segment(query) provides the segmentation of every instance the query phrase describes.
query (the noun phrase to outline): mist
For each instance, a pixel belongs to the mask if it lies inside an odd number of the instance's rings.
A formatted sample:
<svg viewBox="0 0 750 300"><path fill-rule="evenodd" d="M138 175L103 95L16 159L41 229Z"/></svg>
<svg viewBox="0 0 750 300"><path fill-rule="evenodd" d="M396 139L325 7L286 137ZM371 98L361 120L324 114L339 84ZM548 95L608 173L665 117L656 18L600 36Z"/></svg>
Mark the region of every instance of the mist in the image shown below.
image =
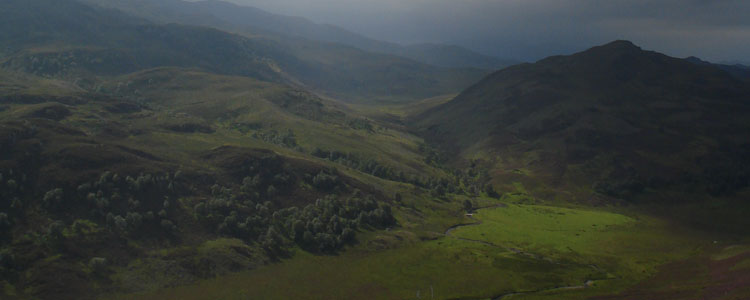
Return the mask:
<svg viewBox="0 0 750 300"><path fill-rule="evenodd" d="M447 43L456 44L490 55L526 61L532 61L551 55L572 53L594 45L617 39L627 39L647 49L657 50L678 57L694 55L713 61L749 61L750 43L750 2L738 0L708 1L702 0L663 0L659 1L631 0L598 1L594 0L465 0L461 1L441 0L380 0L232 0L237 3L254 6L271 12L308 18L316 22L337 25L373 38L405 44L426 43Z"/></svg>

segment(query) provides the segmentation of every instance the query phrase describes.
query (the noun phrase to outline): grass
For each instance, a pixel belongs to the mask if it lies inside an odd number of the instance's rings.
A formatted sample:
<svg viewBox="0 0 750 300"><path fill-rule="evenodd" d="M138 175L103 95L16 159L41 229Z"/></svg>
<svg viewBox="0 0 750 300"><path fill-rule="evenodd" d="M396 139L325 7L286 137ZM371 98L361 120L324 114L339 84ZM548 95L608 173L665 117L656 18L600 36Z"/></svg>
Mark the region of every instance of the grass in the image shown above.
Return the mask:
<svg viewBox="0 0 750 300"><path fill-rule="evenodd" d="M730 258L750 251L750 245L734 245L723 248L718 254L710 256L714 260L722 260Z"/></svg>
<svg viewBox="0 0 750 300"><path fill-rule="evenodd" d="M629 216L608 211L599 211L588 209L509 204L508 207L480 211L475 217L483 223L476 226L463 227L455 231L454 236L491 242L495 244L521 249L526 252L537 254L554 261L575 263L585 265L592 265L606 273L605 277L591 278L587 279L606 279L594 283L593 288L577 291L560 291L543 293L539 295L518 297L524 299L548 299L543 294L550 294L549 299L578 299L584 295L594 295L600 293L609 293L622 289L656 274L660 266L671 261L685 259L701 252L712 244L709 240L694 232L678 231L664 221L643 215Z"/></svg>
<svg viewBox="0 0 750 300"><path fill-rule="evenodd" d="M521 205L512 204L507 207L495 209L482 210L477 216L478 220L483 221L481 225L462 228L456 231L456 236L486 241L533 250L543 250L553 252L583 252L591 248L593 244L605 238L612 231L608 227L631 224L636 221L632 218L614 213L562 208L543 206Z"/></svg>
<svg viewBox="0 0 750 300"><path fill-rule="evenodd" d="M545 161L540 151L500 158L492 168L503 173L493 175L507 207L481 210L473 219L465 218L461 203L469 197L452 195L445 199L431 199L424 190L405 184L380 179L301 152L262 141L231 126L235 123L261 123L262 130L295 131L298 145L307 150L317 147L377 158L384 164L425 175L442 175L443 171L427 165L416 149L421 139L397 128L376 126L374 131L359 130L346 126L346 118L358 118L367 115L396 115L400 107L396 105L379 109L366 106L339 110L343 118L322 121L300 115L282 104L288 88L244 78L214 75L190 70L170 69L126 76L107 83L116 86L121 82L134 82L127 93L149 100L150 110L135 114L119 115L108 113L96 102L70 107L73 114L61 122L91 133L90 138L102 142L128 146L167 160L165 164L211 172L217 168L200 156L221 145L270 149L284 156L314 161L319 164L334 167L389 197L397 192L403 195L403 204L394 206L400 226L390 231L362 231L358 236L360 243L334 256L318 256L299 250L290 258L267 266L257 250L237 240L198 236L192 245L134 247L149 254L114 268L112 279L142 294L119 295L119 299L406 299L420 297L484 299L512 292L526 292L511 299L575 299L622 292L659 273L665 264L704 254L714 240L686 229L678 230L666 221L623 208L555 207L529 204L552 202L539 196L553 189L528 179L547 176L532 164ZM202 259L220 267L208 270L219 277L207 280L180 279L179 262L194 264ZM183 120L200 120L216 130L212 133L180 133L167 130L158 125ZM141 128L143 132L122 137L97 136L104 127ZM746 246L735 246L717 253L714 259L720 261L749 251ZM0 117L16 118L31 106L12 104ZM487 207L499 203L496 199L470 198L476 207ZM449 226L477 222L482 224L458 228L448 237L442 235ZM442 100L436 98L409 107L415 111L424 109ZM591 278L597 280L587 289L554 289L558 287L578 287ZM67 141L59 141L47 152L54 153L68 145ZM747 270L748 262L744 260L734 265L732 270ZM319 98L325 109L337 110L337 106ZM151 79L168 80L153 86L144 83ZM95 231L97 226L81 223L85 230ZM246 272L230 273L238 264ZM6 294L14 293L12 286L5 285ZM161 289L164 285L184 285ZM701 285L699 279L690 286Z"/></svg>
<svg viewBox="0 0 750 300"><path fill-rule="evenodd" d="M482 210L475 216L482 224L458 228L449 236L425 240L419 238L421 226L390 232L374 232L363 235L362 242L337 256L316 256L300 251L291 259L255 270L198 282L194 285L166 289L147 294L125 295L118 299L243 299L249 297L265 299L414 299L418 293L424 298L429 297L431 287L436 299L483 299L517 291L537 291L532 293L517 295L512 299L578 299L585 296L605 294L624 289L654 274L659 265L695 254L702 241L670 229L668 224L643 216L633 217L614 212L544 206L510 204L506 207ZM558 287L576 287L591 279L596 280L590 288L554 289ZM473 220L445 217L443 222L469 223ZM508 248L526 252L518 254ZM490 242L494 245L469 240Z"/></svg>
<svg viewBox="0 0 750 300"><path fill-rule="evenodd" d="M397 167L412 174L419 173L435 174L440 171L426 165L417 150L417 145L422 139L401 131L376 127L372 132L350 128L347 124L347 119L362 118L356 113L340 110L339 105L305 94L291 100L289 94L296 94L292 89L241 77L223 76L189 70L168 68L138 73L115 79L105 86L104 90L117 90L124 96L132 97L137 92L138 97L146 99L159 99L148 102L156 111L152 117L138 120L122 120L137 128L151 128L165 121L189 117L202 119L213 125L217 132L209 135L165 133L174 137L164 151L196 149L192 143L210 145L234 144L244 146L269 148L269 144L251 138L252 132L244 133L231 128L231 124L248 122L260 124L263 131L275 130L281 133L291 129L295 134L298 145L308 152L316 148L356 153L367 158L376 158L387 166ZM306 101L319 102L323 108L309 117L298 116L293 109L284 107L286 101L299 101L304 106ZM148 144L150 140L161 141L165 132L153 137L146 135L133 141L137 145ZM119 90L116 87L130 82L134 82L127 90ZM159 81L158 85L147 84L151 80ZM315 104L312 108L301 108L307 111L317 109ZM173 147L175 141L182 147ZM191 89L178 89L187 86Z"/></svg>
<svg viewBox="0 0 750 300"><path fill-rule="evenodd" d="M122 297L122 299L163 299L168 298L191 299L243 299L249 297L264 299L402 299L415 297L418 290L425 298L431 287L438 299L469 296L477 298L487 297L515 289L535 288L538 279L551 286L572 276L580 277L580 272L591 272L585 268L557 268L551 263L516 257L511 253L500 251L493 247L455 239L443 239L434 241L421 242L383 251L366 251L366 243L339 256L315 256L300 252L292 259L279 264L202 282L196 285L163 290L149 295L142 294Z"/></svg>

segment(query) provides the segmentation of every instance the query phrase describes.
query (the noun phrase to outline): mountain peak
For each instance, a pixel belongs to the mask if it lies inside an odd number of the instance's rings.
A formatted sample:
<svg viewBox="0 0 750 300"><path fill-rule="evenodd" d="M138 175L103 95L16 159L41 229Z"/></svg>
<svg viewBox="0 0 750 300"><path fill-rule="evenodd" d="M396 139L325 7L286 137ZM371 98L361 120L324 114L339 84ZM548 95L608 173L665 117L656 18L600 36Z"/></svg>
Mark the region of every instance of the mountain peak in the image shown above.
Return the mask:
<svg viewBox="0 0 750 300"><path fill-rule="evenodd" d="M612 49L637 49L639 50L642 49L630 41L626 40L615 40L615 41L605 44L601 46L600 47Z"/></svg>
<svg viewBox="0 0 750 300"><path fill-rule="evenodd" d="M580 53L584 55L593 55L597 56L604 55L614 55L635 53L642 52L642 48L641 48L629 41L625 40L618 40L599 46L594 47L590 49Z"/></svg>

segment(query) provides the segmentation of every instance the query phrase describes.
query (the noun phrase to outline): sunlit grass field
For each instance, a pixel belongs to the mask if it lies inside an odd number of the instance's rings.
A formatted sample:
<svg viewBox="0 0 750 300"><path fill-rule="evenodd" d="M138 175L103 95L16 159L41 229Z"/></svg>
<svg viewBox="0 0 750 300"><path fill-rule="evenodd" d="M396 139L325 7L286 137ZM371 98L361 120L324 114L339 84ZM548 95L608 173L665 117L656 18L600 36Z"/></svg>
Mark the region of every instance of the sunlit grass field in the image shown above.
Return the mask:
<svg viewBox="0 0 750 300"><path fill-rule="evenodd" d="M575 299L622 290L654 274L659 265L700 253L710 242L673 230L667 223L645 216L630 216L612 211L509 204L495 208L482 209L472 218L456 219L457 223L479 223L454 229L446 236L439 236L434 239L419 239L420 231L406 229L362 235L361 242L337 256L318 256L299 251L293 258L255 270L199 282L195 285L160 290L153 293L121 296L120 299L415 299L489 299L513 293L512 299Z"/></svg>

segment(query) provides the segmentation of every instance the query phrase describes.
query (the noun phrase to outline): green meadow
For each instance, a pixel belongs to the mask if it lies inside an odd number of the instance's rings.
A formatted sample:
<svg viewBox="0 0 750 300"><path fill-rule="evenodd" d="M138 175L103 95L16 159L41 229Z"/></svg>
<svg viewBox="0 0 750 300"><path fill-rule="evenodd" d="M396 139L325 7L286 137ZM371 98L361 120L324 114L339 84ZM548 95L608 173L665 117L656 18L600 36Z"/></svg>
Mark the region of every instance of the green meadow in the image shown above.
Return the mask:
<svg viewBox="0 0 750 300"><path fill-rule="evenodd" d="M700 253L710 243L674 229L663 221L641 215L635 217L616 211L515 204L495 203L503 206L479 210L472 218L457 219L458 223L471 225L459 227L445 235L433 232L432 238L425 238L426 233L415 228L364 234L359 243L334 256L320 256L298 251L293 258L254 270L203 281L193 285L159 290L148 294L120 295L119 299L300 299L427 299L435 299L490 299L514 293L511 299L572 299L616 292L654 274L659 265Z"/></svg>

